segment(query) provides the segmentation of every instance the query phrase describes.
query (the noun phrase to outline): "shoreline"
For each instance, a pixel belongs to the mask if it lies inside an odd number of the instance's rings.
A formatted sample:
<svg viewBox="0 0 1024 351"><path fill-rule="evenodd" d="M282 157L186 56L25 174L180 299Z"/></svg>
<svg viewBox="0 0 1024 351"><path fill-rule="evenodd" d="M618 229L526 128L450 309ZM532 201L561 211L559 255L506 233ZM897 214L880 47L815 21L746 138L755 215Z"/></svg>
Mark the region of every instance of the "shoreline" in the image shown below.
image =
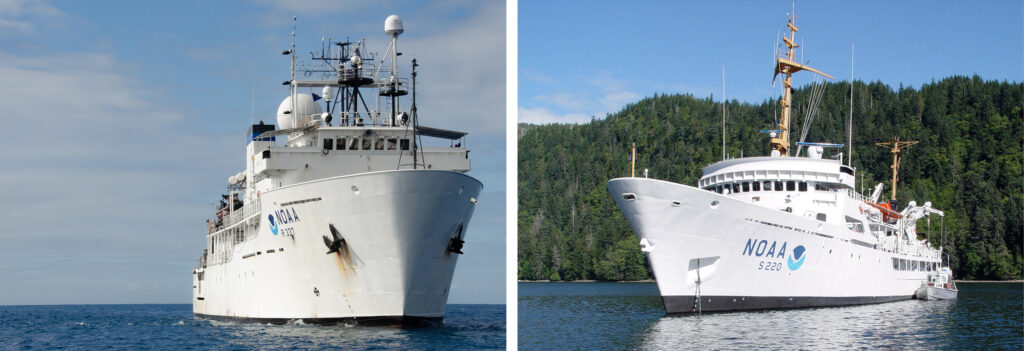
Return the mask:
<svg viewBox="0 0 1024 351"><path fill-rule="evenodd" d="M610 283L653 283L656 281L652 279L647 279L645 280L636 280L614 281L590 280L561 280L557 281L545 280L517 280L517 283L595 283L599 282Z"/></svg>
<svg viewBox="0 0 1024 351"><path fill-rule="evenodd" d="M517 280L517 283L595 283L599 282L612 283L653 283L657 281L651 279L639 280L615 281L585 280L574 280L568 281L562 280L558 281L544 280ZM955 278L954 282L959 283L1024 283L1024 280L1017 279L1015 280L956 280Z"/></svg>

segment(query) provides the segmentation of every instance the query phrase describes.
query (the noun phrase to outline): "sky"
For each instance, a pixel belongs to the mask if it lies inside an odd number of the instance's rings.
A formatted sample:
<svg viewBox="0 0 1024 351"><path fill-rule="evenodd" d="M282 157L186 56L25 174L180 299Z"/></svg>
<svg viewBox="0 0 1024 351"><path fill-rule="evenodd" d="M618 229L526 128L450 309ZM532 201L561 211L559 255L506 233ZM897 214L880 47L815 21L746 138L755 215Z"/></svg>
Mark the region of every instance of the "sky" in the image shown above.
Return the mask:
<svg viewBox="0 0 1024 351"><path fill-rule="evenodd" d="M573 2L523 0L518 3L518 121L529 123L582 123L619 111L627 104L657 94L690 94L722 101L723 65L725 69L725 97L743 102L760 103L781 91L771 86L775 44L780 42L794 1L641 1L624 3L620 1L589 1L585 7ZM796 1L798 36L798 60L835 77L835 81L849 81L851 74L851 50L854 55L854 80L880 81L897 89L900 85L917 87L953 75L975 75L991 80L1021 81L1024 76L1024 4L1020 1L825 1ZM800 73L793 76L795 87L810 84L814 74Z"/></svg>
<svg viewBox="0 0 1024 351"><path fill-rule="evenodd" d="M469 174L482 181L484 189L467 233L467 242L453 280L449 303L505 303L505 3L451 0L429 2L388 0L192 1L74 1L0 0L0 120L6 129L0 163L0 220L6 227L0 234L0 304L187 303L191 300L191 272L205 245L205 219L212 215L212 204L225 189L226 178L244 169L245 135L250 119L274 121L278 104L288 95L289 58L279 54L289 46L293 15L298 17L297 52L304 56L320 48L320 37L366 39L371 50L383 53L389 42L382 25L389 14L401 15L406 29L399 40L403 70L414 57L420 62L417 101L422 125L466 131L473 169Z"/></svg>

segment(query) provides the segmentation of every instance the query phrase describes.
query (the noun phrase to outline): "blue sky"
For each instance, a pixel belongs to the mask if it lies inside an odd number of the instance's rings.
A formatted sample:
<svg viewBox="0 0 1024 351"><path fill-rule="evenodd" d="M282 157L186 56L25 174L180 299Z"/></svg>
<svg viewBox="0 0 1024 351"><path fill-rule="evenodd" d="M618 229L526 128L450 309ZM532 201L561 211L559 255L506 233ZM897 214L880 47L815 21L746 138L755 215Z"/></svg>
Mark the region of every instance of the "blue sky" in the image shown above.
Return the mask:
<svg viewBox="0 0 1024 351"><path fill-rule="evenodd" d="M726 98L758 104L773 95L772 78L773 48L785 25L787 12L791 12L793 1L588 1L585 6L575 2L543 1L520 1L518 16L518 37L519 121L534 123L581 123L618 111L628 103L659 93L690 93L702 98L712 95L719 101L722 89L722 69L725 65ZM1021 1L800 1L796 2L798 41L806 50L802 61L843 81L850 80L851 44L855 44L855 76L856 80L880 81L896 88L901 84L915 87L953 75L978 75L985 79L1021 81L1024 75L1024 8ZM799 86L811 83L812 74L795 74L794 83Z"/></svg>
<svg viewBox="0 0 1024 351"><path fill-rule="evenodd" d="M288 58L279 53L289 46L292 15L298 16L298 53L319 50L321 33L334 38L366 39L371 49L383 53L389 40L383 32L383 20L392 13L403 16L406 31L399 40L404 60L419 59L418 104L423 125L467 131L475 176L485 184L453 282L449 303L505 303L505 4L456 0L420 1L115 1L64 1L0 0L0 116L7 131L0 159L0 220L6 227L0 234L0 280L4 283L0 304L189 303L191 296L191 270L204 247L205 222L228 177L244 168L244 136L249 123L251 101L255 119L273 121L277 106L289 92L280 83L288 78Z"/></svg>

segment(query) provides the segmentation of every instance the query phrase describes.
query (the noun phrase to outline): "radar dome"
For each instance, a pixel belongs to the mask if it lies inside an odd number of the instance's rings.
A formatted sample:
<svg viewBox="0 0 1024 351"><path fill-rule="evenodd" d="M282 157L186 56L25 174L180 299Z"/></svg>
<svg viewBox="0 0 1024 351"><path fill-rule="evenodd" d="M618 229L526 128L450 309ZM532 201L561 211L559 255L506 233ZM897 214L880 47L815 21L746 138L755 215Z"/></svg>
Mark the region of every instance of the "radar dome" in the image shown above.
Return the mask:
<svg viewBox="0 0 1024 351"><path fill-rule="evenodd" d="M385 23L385 33L390 36L397 36L403 33L404 31L402 19L397 15L391 15L386 18Z"/></svg>
<svg viewBox="0 0 1024 351"><path fill-rule="evenodd" d="M812 159L821 159L823 155L823 148L820 146L809 146L807 152L807 156Z"/></svg>
<svg viewBox="0 0 1024 351"><path fill-rule="evenodd" d="M292 107L291 96L285 98L279 106L277 113L277 124L282 129L296 128L295 119L300 118L308 118L312 115L316 114L318 115L322 113L322 109L319 103L315 102L310 94L297 94L296 111L291 111Z"/></svg>

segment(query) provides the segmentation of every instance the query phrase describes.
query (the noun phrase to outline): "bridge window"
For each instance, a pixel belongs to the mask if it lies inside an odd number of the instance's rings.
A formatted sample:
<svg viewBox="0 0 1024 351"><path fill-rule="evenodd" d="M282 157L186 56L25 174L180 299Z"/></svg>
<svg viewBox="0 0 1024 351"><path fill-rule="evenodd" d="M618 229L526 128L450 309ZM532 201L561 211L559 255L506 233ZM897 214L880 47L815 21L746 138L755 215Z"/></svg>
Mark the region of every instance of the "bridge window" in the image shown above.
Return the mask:
<svg viewBox="0 0 1024 351"><path fill-rule="evenodd" d="M753 182L752 185L752 190L755 191L760 191L761 189L761 183L759 182Z"/></svg>
<svg viewBox="0 0 1024 351"><path fill-rule="evenodd" d="M723 192L723 188L721 184L719 184L718 186L717 184L715 191L720 194L724 193Z"/></svg>
<svg viewBox="0 0 1024 351"><path fill-rule="evenodd" d="M742 191L745 192L749 192L750 190L750 184L749 182L746 182L742 183Z"/></svg>
<svg viewBox="0 0 1024 351"><path fill-rule="evenodd" d="M403 150L409 150L410 148L410 143L409 139L401 139L400 144L400 149Z"/></svg>
<svg viewBox="0 0 1024 351"><path fill-rule="evenodd" d="M777 191L783 191L783 183L780 181L775 181L774 186L774 190Z"/></svg>
<svg viewBox="0 0 1024 351"><path fill-rule="evenodd" d="M387 150L396 150L398 146L397 145L397 139L395 138L391 138L387 140Z"/></svg>
<svg viewBox="0 0 1024 351"><path fill-rule="evenodd" d="M804 192L805 192L808 190L808 186L807 182L801 182L797 185L799 185L799 191Z"/></svg>
<svg viewBox="0 0 1024 351"><path fill-rule="evenodd" d="M795 181L787 181L786 184L786 191L794 191L796 190L795 183L796 185Z"/></svg>
<svg viewBox="0 0 1024 351"><path fill-rule="evenodd" d="M333 150L334 143L334 139L323 139L323 149L326 150Z"/></svg>
<svg viewBox="0 0 1024 351"><path fill-rule="evenodd" d="M732 193L739 193L741 188L739 183L733 183L732 186Z"/></svg>
<svg viewBox="0 0 1024 351"><path fill-rule="evenodd" d="M372 146L372 140L368 138L362 138L362 150L371 150Z"/></svg>
<svg viewBox="0 0 1024 351"><path fill-rule="evenodd" d="M338 150L345 150L346 145L346 141L345 138L338 138L336 143L337 149Z"/></svg>
<svg viewBox="0 0 1024 351"><path fill-rule="evenodd" d="M893 264L893 268L894 270L898 270L899 268L899 260L896 258L892 258Z"/></svg>
<svg viewBox="0 0 1024 351"><path fill-rule="evenodd" d="M351 140L350 138L348 149L351 150L359 150L360 142L359 143L359 138L352 138Z"/></svg>
<svg viewBox="0 0 1024 351"><path fill-rule="evenodd" d="M772 189L772 182L770 181L764 181L763 183L763 187L764 191L771 191Z"/></svg>
<svg viewBox="0 0 1024 351"><path fill-rule="evenodd" d="M383 138L377 138L375 143L374 148L376 150L384 150L385 148L385 139Z"/></svg>

